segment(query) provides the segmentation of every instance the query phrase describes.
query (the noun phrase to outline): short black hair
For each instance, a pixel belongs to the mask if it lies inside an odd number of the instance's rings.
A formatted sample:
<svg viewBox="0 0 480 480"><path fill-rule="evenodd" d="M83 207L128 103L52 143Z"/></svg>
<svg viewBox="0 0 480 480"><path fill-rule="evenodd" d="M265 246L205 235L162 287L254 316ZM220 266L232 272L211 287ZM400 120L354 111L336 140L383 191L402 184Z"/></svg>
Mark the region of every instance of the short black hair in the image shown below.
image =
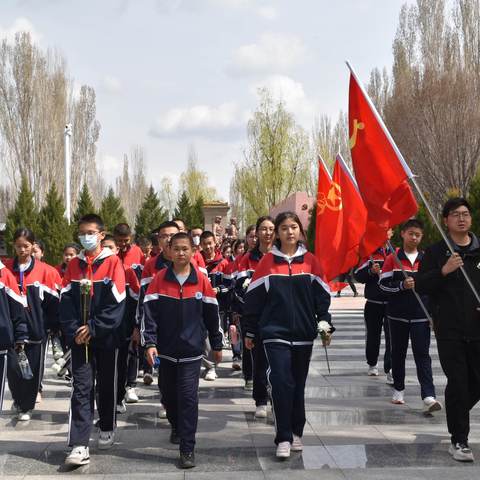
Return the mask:
<svg viewBox="0 0 480 480"><path fill-rule="evenodd" d="M180 230L178 224L173 221L163 221L159 226L154 232L157 233L166 228L172 227L178 229L176 230Z"/></svg>
<svg viewBox="0 0 480 480"><path fill-rule="evenodd" d="M462 206L465 206L468 210L470 212L472 211L471 206L467 200L463 197L453 197L455 198L450 198L444 205L442 211L442 216L443 218L447 218L451 212Z"/></svg>
<svg viewBox="0 0 480 480"><path fill-rule="evenodd" d="M115 238L112 234L108 233L107 232L101 242L102 244L105 241L112 241L117 245Z"/></svg>
<svg viewBox="0 0 480 480"><path fill-rule="evenodd" d="M152 242L151 238L145 237L141 237L137 239L136 244L141 247L143 247L152 246L153 242Z"/></svg>
<svg viewBox="0 0 480 480"><path fill-rule="evenodd" d="M213 232L206 230L207 231L203 231L203 232L200 236L200 242L202 242L202 241L212 237L215 239L215 234L214 236Z"/></svg>
<svg viewBox="0 0 480 480"><path fill-rule="evenodd" d="M275 222L275 219L272 217L268 215L266 215L258 218L255 226L255 230L257 233L260 227L263 222L268 221L272 223L274 226Z"/></svg>
<svg viewBox="0 0 480 480"><path fill-rule="evenodd" d="M305 232L301 221L299 217L295 212L291 211L280 212L276 217L274 222L275 228L275 233L277 237L275 241L275 245L279 248L281 248L281 242L279 236L279 230L280 226L283 222L287 220L291 220L298 224L301 236L304 238L299 240L300 244L304 245L304 241L306 241L307 237Z"/></svg>
<svg viewBox="0 0 480 480"><path fill-rule="evenodd" d="M36 240L35 236L32 230L31 230L27 228L23 227L18 229L14 232L13 238L13 242L20 238L25 238L29 243L33 244L37 241Z"/></svg>
<svg viewBox="0 0 480 480"><path fill-rule="evenodd" d="M93 213L90 213L83 216L78 220L77 225L79 227L83 224L91 223L95 223L100 231L103 232L105 229L104 222L102 218L98 215Z"/></svg>
<svg viewBox="0 0 480 480"><path fill-rule="evenodd" d="M184 232L179 232L177 233L171 237L169 244L171 247L175 241L180 240L184 240L184 239L188 240L191 247L194 248L193 240L191 236L188 233Z"/></svg>
<svg viewBox="0 0 480 480"><path fill-rule="evenodd" d="M45 251L45 244L43 240L37 238L35 241L35 243L40 249L43 254Z"/></svg>
<svg viewBox="0 0 480 480"><path fill-rule="evenodd" d="M424 229L424 224L421 220L414 218L407 220L404 224L401 225L400 232L404 232L410 228L417 228L423 231Z"/></svg>
<svg viewBox="0 0 480 480"><path fill-rule="evenodd" d="M80 252L81 248L77 243L71 242L73 243L68 243L64 246L63 251L64 253L67 249L71 248L75 250L77 254Z"/></svg>
<svg viewBox="0 0 480 480"><path fill-rule="evenodd" d="M123 236L121 237L127 236L131 236L132 232L130 226L126 223L120 223L116 225L115 226L113 230L113 235L116 236Z"/></svg>
<svg viewBox="0 0 480 480"><path fill-rule="evenodd" d="M256 225L252 224L253 225L249 225L246 230L246 237L248 237L248 236L252 231L255 232L256 232Z"/></svg>

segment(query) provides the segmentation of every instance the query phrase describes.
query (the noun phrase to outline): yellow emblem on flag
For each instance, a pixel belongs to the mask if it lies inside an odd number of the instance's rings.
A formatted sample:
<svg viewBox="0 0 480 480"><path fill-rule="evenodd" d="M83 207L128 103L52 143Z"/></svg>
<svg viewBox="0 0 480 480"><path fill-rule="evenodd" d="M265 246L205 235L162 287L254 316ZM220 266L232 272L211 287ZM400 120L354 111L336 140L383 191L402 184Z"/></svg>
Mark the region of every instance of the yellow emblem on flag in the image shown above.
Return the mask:
<svg viewBox="0 0 480 480"><path fill-rule="evenodd" d="M357 140L358 131L363 129L365 128L365 124L361 122L360 122L356 119L354 119L353 126L353 131L352 135L349 140L349 145L351 150L355 147Z"/></svg>
<svg viewBox="0 0 480 480"><path fill-rule="evenodd" d="M319 214L323 214L326 208L327 208L333 211L339 211L343 208L341 192L341 188L338 183L332 182L328 193L326 196L323 192L319 194L319 198L317 202L317 210Z"/></svg>

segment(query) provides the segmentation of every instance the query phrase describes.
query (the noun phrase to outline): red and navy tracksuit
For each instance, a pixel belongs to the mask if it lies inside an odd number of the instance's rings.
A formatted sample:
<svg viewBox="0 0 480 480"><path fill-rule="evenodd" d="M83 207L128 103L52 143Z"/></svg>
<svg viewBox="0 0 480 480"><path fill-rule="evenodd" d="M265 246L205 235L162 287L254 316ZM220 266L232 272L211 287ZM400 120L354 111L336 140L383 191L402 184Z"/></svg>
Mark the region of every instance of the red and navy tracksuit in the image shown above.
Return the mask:
<svg viewBox="0 0 480 480"><path fill-rule="evenodd" d="M28 338L28 330L25 313L26 303L26 298L21 295L15 278L0 260L0 411L1 413L3 403L5 383L7 372L7 354L11 349L15 355L14 348L17 343L24 343Z"/></svg>
<svg viewBox="0 0 480 480"><path fill-rule="evenodd" d="M253 389L252 396L257 407L267 405L268 401L267 374L268 364L263 346L258 342L251 351L245 352L242 358L242 366L245 380L253 379ZM264 254L257 247L243 255L238 265L238 271L235 282L235 291L237 302L238 313L242 314L244 307L244 299L246 291L245 284L251 280ZM243 314L241 320L242 337L245 338L246 326Z"/></svg>
<svg viewBox="0 0 480 480"><path fill-rule="evenodd" d="M366 358L368 366L373 366L377 365L380 350L382 326L385 334L385 351L383 359L384 372L387 373L391 370L391 359L389 325L386 317L387 295L380 289L379 282L379 274L372 273L371 269L374 263L378 263L382 269L386 257L388 253L387 249L381 248L372 254L370 258L364 260L354 272L354 278L359 282L365 284L365 294L366 302L364 308L364 316L366 331Z"/></svg>
<svg viewBox="0 0 480 480"><path fill-rule="evenodd" d="M105 247L95 259L85 255L84 251L70 261L64 276L60 304L60 319L62 330L72 351L72 368L73 388L71 400L69 434L68 442L70 446L88 446L94 415L95 391L97 395L97 407L99 415L99 426L101 431L114 431L116 423L117 363L118 350L123 338L122 326L125 306L125 273L120 259L109 249ZM85 344L77 345L74 340L77 330L83 325L80 283L85 278L93 282L88 301L88 324L91 338L88 344L88 360Z"/></svg>
<svg viewBox="0 0 480 480"><path fill-rule="evenodd" d="M205 341L208 335L212 349L218 351L222 350L223 334L221 327L217 300L208 278L192 265L190 274L182 286L178 281L171 265L157 274L148 287L144 300L144 322L142 334L147 348L156 346L160 360L160 375L163 399L169 422L177 432L180 439L180 452L190 452L194 450L196 429L198 420L198 390L201 360L203 355Z"/></svg>
<svg viewBox="0 0 480 480"><path fill-rule="evenodd" d="M242 342L240 329L240 325L233 322L233 316L234 310L233 306L234 302L234 293L235 277L238 267L238 258L231 257L227 259L228 263L225 268L223 274L223 285L227 290L225 303L227 323L226 324L227 329L234 324L238 331L238 340L236 344L231 344L233 359L234 361L238 361L242 360Z"/></svg>
<svg viewBox="0 0 480 480"><path fill-rule="evenodd" d="M398 391L403 391L405 387L405 363L409 340L410 339L417 372L417 377L421 387L421 398L435 397L435 388L433 382L431 359L429 352L431 337L430 325L429 320L414 294L413 290L404 290L403 285L405 278L402 269L410 277L416 278L423 253L419 252L413 265L402 248L397 250L397 256L401 266L397 262L394 255L390 254L385 261L380 278L380 287L387 296L388 300L387 309L387 316L389 323L391 344L392 366L392 373L394 381L394 388ZM428 304L427 297L422 295L421 299L426 307Z"/></svg>
<svg viewBox="0 0 480 480"><path fill-rule="evenodd" d="M256 270L248 289L245 299L244 315L246 328L246 336L253 339L256 344L263 344L269 366L267 374L271 396L276 429L276 443L293 441L293 434L302 437L305 423L305 407L304 392L314 340L318 334L318 322L322 320L332 322L328 311L330 304L330 295L328 287L322 279L323 275L317 259L300 244L294 256L288 258L276 247L263 257Z"/></svg>
<svg viewBox="0 0 480 480"><path fill-rule="evenodd" d="M126 391L126 387L136 387L139 364L139 358L138 347L134 348L131 341L133 330L137 327L136 322L136 314L140 285L137 275L133 268L125 268L126 294L125 308L122 329L122 341L119 348L117 368L118 374L117 404L121 402L124 398Z"/></svg>
<svg viewBox="0 0 480 480"><path fill-rule="evenodd" d="M34 409L36 397L39 391L44 368L45 350L47 331L57 331L59 327L58 318L58 307L59 297L57 281L59 275L52 267L32 257L29 265L24 271L19 268L18 259L16 258L7 262L6 265L15 276L21 295L25 297L27 305L26 316L28 331L28 339L25 345L25 351L34 377L30 380L23 380L15 351L11 349L8 354L8 366L7 373L9 387L14 401L20 412L26 412Z"/></svg>
<svg viewBox="0 0 480 480"><path fill-rule="evenodd" d="M140 281L145 262L145 255L141 249L138 245L132 244L134 245L129 245L125 251L119 250L118 255L125 269L132 268Z"/></svg>

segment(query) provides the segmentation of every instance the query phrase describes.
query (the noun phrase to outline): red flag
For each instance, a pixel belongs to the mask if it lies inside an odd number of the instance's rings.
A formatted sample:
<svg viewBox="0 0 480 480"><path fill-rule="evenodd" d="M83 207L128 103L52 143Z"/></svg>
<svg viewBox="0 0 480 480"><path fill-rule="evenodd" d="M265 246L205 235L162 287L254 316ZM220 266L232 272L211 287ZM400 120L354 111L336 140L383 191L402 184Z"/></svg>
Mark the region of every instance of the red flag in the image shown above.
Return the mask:
<svg viewBox="0 0 480 480"><path fill-rule="evenodd" d="M365 232L366 220L366 210L360 195L346 167L342 162L341 157L337 157L334 172L333 180L329 177L328 173L323 165L319 164L319 177L317 197L317 206L315 248L315 253L321 264L324 274L325 280L329 282L343 273L347 272L359 262L359 245Z"/></svg>
<svg viewBox="0 0 480 480"><path fill-rule="evenodd" d="M418 206L407 180L412 174L402 157L397 154L398 150L371 101L361 87L352 72L350 77L349 98L349 123L350 145L353 165L358 186L368 213L366 232L360 250L361 256L366 257L386 242L388 229L406 220L417 213Z"/></svg>

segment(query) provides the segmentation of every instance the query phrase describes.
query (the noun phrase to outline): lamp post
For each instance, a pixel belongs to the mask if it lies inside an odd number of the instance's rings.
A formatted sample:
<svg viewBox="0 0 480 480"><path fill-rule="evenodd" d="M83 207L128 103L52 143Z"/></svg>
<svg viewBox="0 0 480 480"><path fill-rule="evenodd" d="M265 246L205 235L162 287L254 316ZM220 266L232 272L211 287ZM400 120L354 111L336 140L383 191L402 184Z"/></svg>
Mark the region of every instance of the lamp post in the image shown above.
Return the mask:
<svg viewBox="0 0 480 480"><path fill-rule="evenodd" d="M70 144L72 133L72 124L66 124L64 132L64 136L65 146L64 150L65 154L65 200L66 208L65 215L68 222L70 225L71 217L71 184L70 176L71 158L71 148Z"/></svg>

